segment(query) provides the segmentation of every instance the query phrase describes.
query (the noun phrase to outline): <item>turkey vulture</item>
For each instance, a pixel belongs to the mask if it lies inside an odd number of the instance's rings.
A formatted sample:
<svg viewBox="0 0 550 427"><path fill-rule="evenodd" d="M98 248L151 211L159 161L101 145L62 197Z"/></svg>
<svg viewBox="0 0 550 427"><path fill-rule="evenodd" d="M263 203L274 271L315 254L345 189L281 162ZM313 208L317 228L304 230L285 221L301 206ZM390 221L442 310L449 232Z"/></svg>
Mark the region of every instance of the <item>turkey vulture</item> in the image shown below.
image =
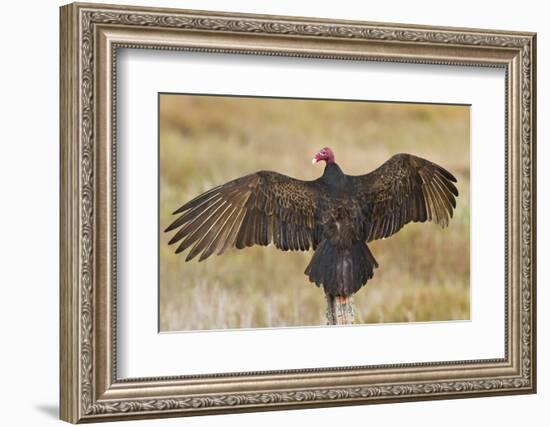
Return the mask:
<svg viewBox="0 0 550 427"><path fill-rule="evenodd" d="M189 261L200 254L200 262L214 253L221 254L229 247L243 248L255 245L272 245L284 251L314 249L314 254L305 272L311 282L323 287L328 296L350 296L359 290L373 275L373 271L378 264L366 243L391 236L408 223L431 221L445 227L452 217L458 194L455 177L442 167L427 160L410 154L396 154L372 172L358 176L346 175L336 163L333 151L327 146L314 155L313 162L326 161L323 176L315 180L304 181L271 171L261 171L238 178L209 190L185 204L173 213L180 216L164 231L168 232L178 229L168 244L179 243L176 254L191 248L185 260Z"/></svg>

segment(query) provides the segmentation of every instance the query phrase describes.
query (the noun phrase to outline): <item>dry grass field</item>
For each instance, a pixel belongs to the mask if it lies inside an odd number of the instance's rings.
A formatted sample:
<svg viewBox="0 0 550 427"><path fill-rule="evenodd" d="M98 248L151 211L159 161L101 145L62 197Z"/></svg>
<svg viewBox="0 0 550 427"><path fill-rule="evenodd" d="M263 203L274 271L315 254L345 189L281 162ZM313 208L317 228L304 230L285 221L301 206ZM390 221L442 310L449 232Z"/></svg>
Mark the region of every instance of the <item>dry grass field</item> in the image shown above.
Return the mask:
<svg viewBox="0 0 550 427"><path fill-rule="evenodd" d="M313 253L283 252L271 247L255 247L242 250L231 250L202 262L184 262L185 254L174 255L175 247L168 246L169 234L162 232L173 219L171 212L207 189L237 177L263 169L272 170L302 179L314 179L322 174L324 163L311 166L311 158L321 147L330 146L336 154L336 161L347 174L362 174L371 171L396 153L405 152L428 158L450 170L458 179L459 196L454 218L445 230L434 224L410 224L391 238L371 243L370 247L380 266L372 279L354 297L356 321L360 323L433 321L469 319L470 235L469 182L469 107L460 106L219 97L162 94L160 98L160 331L322 325L326 323L324 294L302 274Z"/></svg>

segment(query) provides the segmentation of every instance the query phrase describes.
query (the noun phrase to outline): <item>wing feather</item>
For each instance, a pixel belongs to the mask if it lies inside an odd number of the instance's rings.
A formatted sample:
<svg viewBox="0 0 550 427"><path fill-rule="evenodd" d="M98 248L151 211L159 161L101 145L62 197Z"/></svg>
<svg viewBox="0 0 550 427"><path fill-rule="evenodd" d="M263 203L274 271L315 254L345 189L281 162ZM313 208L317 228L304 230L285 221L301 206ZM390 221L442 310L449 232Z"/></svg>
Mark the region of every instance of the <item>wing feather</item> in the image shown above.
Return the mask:
<svg viewBox="0 0 550 427"><path fill-rule="evenodd" d="M222 245L223 241L223 237L226 232L230 226L230 223L235 219L233 218L235 211L239 208L236 206L231 206L230 210L225 216L224 214L223 223L218 227L212 229L209 233L215 232L208 238L207 244L199 259L201 261L207 258L211 255Z"/></svg>
<svg viewBox="0 0 550 427"><path fill-rule="evenodd" d="M261 171L234 180L211 189L193 199L176 210L174 214L179 216L166 228L166 232L177 230L168 244L178 244L176 254L190 248L186 261L198 256L200 262L215 253L220 254L230 247L242 248L254 245L266 246L272 243L278 248L284 250L308 250L311 246L315 247L317 243L314 227L319 189L317 181L303 181L270 171Z"/></svg>
<svg viewBox="0 0 550 427"><path fill-rule="evenodd" d="M453 211L456 207L456 198L459 194L455 184L457 180L451 173L442 167L425 159L407 154L397 154L369 174L358 176L350 176L354 195L360 205L360 217L364 224L364 240L369 241L388 237L400 230L406 223L431 221L446 227L453 215Z"/></svg>

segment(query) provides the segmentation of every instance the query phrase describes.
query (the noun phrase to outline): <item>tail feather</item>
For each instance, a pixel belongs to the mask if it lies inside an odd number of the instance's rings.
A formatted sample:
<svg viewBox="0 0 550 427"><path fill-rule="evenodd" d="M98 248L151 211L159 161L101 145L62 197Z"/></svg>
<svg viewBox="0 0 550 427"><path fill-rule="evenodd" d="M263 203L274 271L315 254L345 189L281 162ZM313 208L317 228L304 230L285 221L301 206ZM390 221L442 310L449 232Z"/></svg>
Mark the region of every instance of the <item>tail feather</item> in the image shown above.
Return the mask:
<svg viewBox="0 0 550 427"><path fill-rule="evenodd" d="M309 276L309 280L319 286L323 285L326 293L333 296L347 296L356 293L367 281L373 277L373 271L378 265L368 246L362 241L355 241L350 248L338 248L332 245L328 240L324 240L318 246L311 260L304 273Z"/></svg>

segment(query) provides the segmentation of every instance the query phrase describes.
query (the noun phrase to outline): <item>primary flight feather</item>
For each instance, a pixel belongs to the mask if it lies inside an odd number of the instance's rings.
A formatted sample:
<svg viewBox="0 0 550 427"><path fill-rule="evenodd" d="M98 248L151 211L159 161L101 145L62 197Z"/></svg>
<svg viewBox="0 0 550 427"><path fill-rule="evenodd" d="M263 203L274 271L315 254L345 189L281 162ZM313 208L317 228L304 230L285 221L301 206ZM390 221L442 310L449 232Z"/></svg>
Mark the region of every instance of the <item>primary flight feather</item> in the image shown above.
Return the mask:
<svg viewBox="0 0 550 427"><path fill-rule="evenodd" d="M314 254L305 272L311 282L323 287L326 293L333 296L348 296L358 291L373 275L378 264L367 245L370 241L388 237L399 231L406 223L431 221L445 227L452 217L458 194L455 177L442 167L425 159L409 154L397 154L373 171L365 175L353 176L344 174L336 163L333 151L327 146L314 155L313 162L326 161L323 176L313 181L298 180L272 171L261 171L241 177L211 189L185 204L173 213L179 216L165 231L176 231L168 244L177 244L176 254L189 249L185 261L198 257L200 262L213 254L221 254L228 248L234 247L240 249L254 245L272 245L284 251L314 249Z"/></svg>

